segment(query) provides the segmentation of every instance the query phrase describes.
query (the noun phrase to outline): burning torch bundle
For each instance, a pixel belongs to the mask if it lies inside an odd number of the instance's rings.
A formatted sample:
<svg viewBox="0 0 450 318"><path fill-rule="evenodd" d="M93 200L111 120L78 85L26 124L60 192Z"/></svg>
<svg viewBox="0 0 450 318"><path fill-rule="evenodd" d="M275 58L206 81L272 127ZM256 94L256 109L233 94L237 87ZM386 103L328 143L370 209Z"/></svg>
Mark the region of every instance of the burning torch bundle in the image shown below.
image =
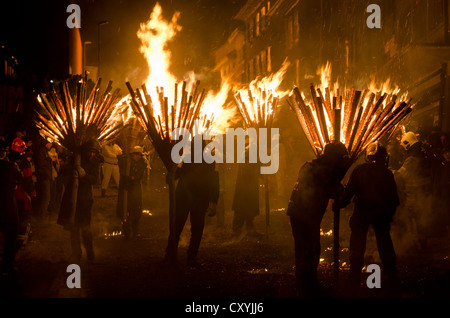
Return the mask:
<svg viewBox="0 0 450 318"><path fill-rule="evenodd" d="M82 145L93 139L102 142L115 138L120 132L123 126L122 122L116 123L117 111L116 102L119 96L119 89L112 91L112 82L110 81L105 91L101 94L99 94L101 79L98 80L89 94L87 87L87 73L82 80L77 83L75 97L70 96L69 83L66 81L59 83L60 96L58 96L55 88L51 82L49 94L40 93L37 99L41 107L36 112L37 117L35 121L36 125L40 130L41 134L52 141L60 144L69 150L73 154L74 160L73 164L74 166L73 182L71 198L71 208L69 220L69 224L73 223L75 214L78 191L79 177L76 172L81 163L81 157L80 150Z"/></svg>
<svg viewBox="0 0 450 318"><path fill-rule="evenodd" d="M234 96L240 113L243 119L244 128L254 127L252 128L263 128L261 127L269 128L272 126L274 115L278 105L279 97L272 91L267 90L263 88L254 87L249 89L246 91L237 91Z"/></svg>
<svg viewBox="0 0 450 318"><path fill-rule="evenodd" d="M342 142L347 148L350 158L354 162L365 150L368 145L373 142L389 136L407 116L412 110L412 106L409 101L400 100L395 93L382 92L378 93L372 92L368 89L361 91L354 88L345 90L343 96L337 88L333 96L328 87L324 89L316 88L310 84L311 102L307 103L299 89L295 86L287 100L290 106L295 113L308 140L316 156L320 156L326 144L335 141ZM333 230L334 242L334 276L337 281L339 270L339 225L340 213L337 207L334 211L334 226Z"/></svg>
<svg viewBox="0 0 450 318"><path fill-rule="evenodd" d="M175 82L173 104L169 105L169 99L165 94L163 87L156 87L156 94L153 99L149 93L145 84L134 90L128 81L126 84L130 92L131 100L131 106L135 116L147 134L154 147L164 164L168 172L167 179L169 190L169 198L170 204L169 209L170 225L171 231L174 231L175 203L175 178L174 174L177 164L173 161L171 156L172 148L179 141L171 139L171 132L179 128L184 128L191 132L194 125L194 121L199 118L202 105L205 98L205 90L199 91L200 81L195 81L190 92L186 88L187 84L184 80L179 93L179 85ZM172 248L176 250L175 242L172 242ZM203 116L204 122L209 124L208 120Z"/></svg>
<svg viewBox="0 0 450 318"><path fill-rule="evenodd" d="M382 139L398 126L401 121L413 110L410 101L401 100L393 93L382 92L378 94L367 89L362 91L353 88L346 90L342 96L337 88L333 96L328 87L323 91L319 88L315 88L312 83L310 87L311 95L311 104L307 104L300 91L297 87L293 89L287 100L297 117L308 140L316 155L320 155L326 144L332 141L339 141L345 144L351 158L355 161L371 142Z"/></svg>
<svg viewBox="0 0 450 318"><path fill-rule="evenodd" d="M175 84L173 104L169 106L169 98L165 95L163 87L156 87L157 99L156 103L151 97L147 90L145 84L138 88L134 91L129 82L126 83L130 93L131 99L131 104L134 114L150 139L155 149L163 162L169 173L173 171L176 166L171 157L172 146L178 141L171 139L171 132L179 128L184 128L191 132L194 125L194 121L199 118L201 109L205 96L205 89L198 93L200 81L198 81L194 84L190 93L186 89L186 82L184 81L181 87L181 95L178 91L178 83ZM205 124L209 125L210 121L203 117Z"/></svg>
<svg viewBox="0 0 450 318"><path fill-rule="evenodd" d="M87 76L85 76L82 81L78 82L76 88L76 93L74 97L70 96L69 85L67 81L59 83L60 96L58 96L55 87L51 84L48 94L42 93L38 94L38 101L41 107L36 112L37 116L36 125L40 130L41 134L55 142L59 143L70 151L74 153L78 152L80 146L87 141L91 139L96 139L100 142L114 139L118 134L123 124L115 122L114 115L116 103L119 96L119 89L112 90L112 81L109 82L105 91L101 94L99 93L100 89L101 79L97 81L91 92L88 92L87 85Z"/></svg>

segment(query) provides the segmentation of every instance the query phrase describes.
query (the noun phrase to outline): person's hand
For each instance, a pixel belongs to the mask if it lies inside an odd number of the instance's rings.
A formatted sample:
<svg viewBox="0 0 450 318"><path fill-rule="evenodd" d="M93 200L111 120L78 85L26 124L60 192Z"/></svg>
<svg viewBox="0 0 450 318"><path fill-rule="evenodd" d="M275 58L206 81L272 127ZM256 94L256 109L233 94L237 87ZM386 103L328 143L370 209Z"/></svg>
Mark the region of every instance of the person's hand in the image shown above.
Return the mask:
<svg viewBox="0 0 450 318"><path fill-rule="evenodd" d="M216 208L217 204L212 202L210 202L208 207L207 210L207 214L210 218L211 217L216 215Z"/></svg>
<svg viewBox="0 0 450 318"><path fill-rule="evenodd" d="M77 173L79 178L84 178L86 176L86 172L85 171L82 167L79 166L75 168L76 172Z"/></svg>

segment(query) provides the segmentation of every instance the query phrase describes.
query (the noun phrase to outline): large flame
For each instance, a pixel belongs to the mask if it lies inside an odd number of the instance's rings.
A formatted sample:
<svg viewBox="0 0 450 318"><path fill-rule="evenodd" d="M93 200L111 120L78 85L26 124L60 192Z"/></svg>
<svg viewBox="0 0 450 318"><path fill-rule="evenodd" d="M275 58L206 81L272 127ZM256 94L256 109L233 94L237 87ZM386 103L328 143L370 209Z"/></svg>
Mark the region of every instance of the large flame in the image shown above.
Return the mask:
<svg viewBox="0 0 450 318"><path fill-rule="evenodd" d="M180 100L183 93L183 89L188 92L193 92L198 81L198 76L192 72L188 72L186 76L181 80L176 78L170 71L171 61L171 53L167 46L182 29L178 22L180 16L180 12L175 12L170 21L164 19L161 5L157 3L154 8L148 21L140 25L137 35L141 42L140 51L144 56L148 66L149 72L144 84L151 99L153 104L153 115L157 120L159 116L164 123L163 108L161 97L168 99L169 106L168 109L169 113L168 120L178 122L179 118L181 104ZM236 115L234 111L229 109L224 108L231 86L227 81L223 82L218 93L211 90L207 92L198 118L201 125L200 129L204 130L207 123L211 133L223 133L228 124ZM125 102L129 104L129 95L120 102L121 106ZM166 125L162 124L162 129L165 130ZM167 125L174 128L177 125ZM183 87L182 82L187 84ZM172 110L175 115L172 117Z"/></svg>
<svg viewBox="0 0 450 318"><path fill-rule="evenodd" d="M279 99L284 97L290 92L286 91L279 89L285 74L289 66L289 62L285 60L281 67L277 72L262 78L256 78L247 86L249 87L240 88L235 94L236 101L244 119L246 126L267 126L273 117Z"/></svg>
<svg viewBox="0 0 450 318"><path fill-rule="evenodd" d="M150 20L140 25L137 35L141 42L140 52L144 55L148 65L149 71L145 84L152 99L159 107L154 107L155 116L162 114L157 88L161 87L165 89L164 94L171 101L173 101L174 95L174 85L178 80L169 72L171 56L171 52L167 49L167 45L182 28L177 23L180 13L175 11L170 22L163 19L161 6L157 2L150 16Z"/></svg>

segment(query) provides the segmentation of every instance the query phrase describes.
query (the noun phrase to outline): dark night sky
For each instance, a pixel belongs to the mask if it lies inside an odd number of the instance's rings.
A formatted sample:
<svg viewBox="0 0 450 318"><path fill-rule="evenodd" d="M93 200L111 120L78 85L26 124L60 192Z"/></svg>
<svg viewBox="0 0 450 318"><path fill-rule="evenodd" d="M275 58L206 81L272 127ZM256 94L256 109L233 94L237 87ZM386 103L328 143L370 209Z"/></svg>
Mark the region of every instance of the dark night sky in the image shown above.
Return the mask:
<svg viewBox="0 0 450 318"><path fill-rule="evenodd" d="M139 51L140 42L136 35L140 23L148 20L156 1L152 0L82 0L74 2L81 6L81 33L82 41L93 41L92 45L86 46L87 65L97 65L97 23L102 20L108 20L108 24L101 27L101 59L102 77L124 84L125 80L143 81L147 73L146 63ZM16 0L1 3L0 18L0 40L10 48L28 74L32 74L38 77L55 77L62 76L66 70L67 46L65 42L67 35L66 19L70 14L65 12L69 1L59 0L31 1ZM165 18L170 19L174 11L181 11L179 23L183 28L170 47L172 51L174 72L178 75L190 70L200 72L203 67L211 67L211 49L222 43L233 27L231 16L246 2L242 0L161 0L161 4Z"/></svg>

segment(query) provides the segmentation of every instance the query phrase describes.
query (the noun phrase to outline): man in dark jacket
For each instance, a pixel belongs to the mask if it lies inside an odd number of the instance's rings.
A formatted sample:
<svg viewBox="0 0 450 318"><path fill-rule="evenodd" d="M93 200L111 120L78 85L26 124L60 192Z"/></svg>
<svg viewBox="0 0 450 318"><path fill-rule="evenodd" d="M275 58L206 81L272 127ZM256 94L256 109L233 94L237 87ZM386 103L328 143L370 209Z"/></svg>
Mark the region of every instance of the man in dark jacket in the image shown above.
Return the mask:
<svg viewBox="0 0 450 318"><path fill-rule="evenodd" d="M336 198L340 187L340 183L351 163L345 145L335 142L327 144L322 155L318 158L304 164L301 168L288 205L287 214L290 218L295 246L296 281L298 292L306 296L316 295L319 291L319 287L317 279L317 269L320 258L320 227L322 219L328 205L329 199Z"/></svg>
<svg viewBox="0 0 450 318"><path fill-rule="evenodd" d="M147 164L143 156L143 148L139 146L135 146L131 152L129 158L126 158L125 155L119 157L119 170L121 174L119 184L119 191L117 209L117 215L123 222L124 238L137 238L138 236L139 223L142 213L142 180L145 174L147 168ZM124 206L124 191L127 191L126 202L126 206ZM129 168L127 164L127 160L129 160ZM123 212L126 207L126 213ZM126 171L128 167L130 171Z"/></svg>
<svg viewBox="0 0 450 318"><path fill-rule="evenodd" d="M247 155L246 162L239 165L232 208L234 212L233 221L233 232L234 236L240 236L243 227L245 226L248 235L252 235L256 234L253 223L254 218L259 215L260 211L259 192L260 182L259 184L260 166L256 163L249 163Z"/></svg>
<svg viewBox="0 0 450 318"><path fill-rule="evenodd" d="M176 264L177 260L176 250L172 248L172 240L175 240L175 245L178 246L179 239L189 215L191 227L191 236L188 251L187 263L189 267L198 267L197 256L204 228L206 215L211 216L215 215L215 210L219 195L219 179L218 174L215 170L215 162L210 164L203 161L200 163L183 163L181 167L177 169L175 177L178 179L175 195L176 199L175 224L175 233L170 233L166 250L165 261L170 264ZM193 138L202 138L200 135Z"/></svg>
<svg viewBox="0 0 450 318"><path fill-rule="evenodd" d="M80 167L76 167L76 173L78 174L79 182L77 194L76 207L73 223L71 217L72 197L74 182L74 175L70 180L64 193L58 217L58 224L63 225L65 229L70 231L71 235L71 241L72 251L71 260L76 262L80 260L82 252L81 247L81 238L86 251L88 260L93 261L95 256L93 246L93 241L91 229L91 212L94 200L93 197L93 186L98 180L100 164L102 163L102 158L100 154L100 146L97 140L90 140L81 146L81 162ZM75 170L70 169L69 173Z"/></svg>
<svg viewBox="0 0 450 318"><path fill-rule="evenodd" d="M364 256L366 245L366 238L370 224L373 228L375 233L379 254L383 264L383 268L388 278L395 279L396 273L396 256L390 234L390 226L394 214L399 203L396 184L393 174L388 168L388 155L386 150L380 143L376 142L369 145L366 151L366 158L367 162L359 165L355 168L351 175L342 197L337 204L342 208L348 205L353 197L355 203L354 212L350 220L351 235L350 240L350 278L352 282L360 283L360 279L361 271L364 265Z"/></svg>

